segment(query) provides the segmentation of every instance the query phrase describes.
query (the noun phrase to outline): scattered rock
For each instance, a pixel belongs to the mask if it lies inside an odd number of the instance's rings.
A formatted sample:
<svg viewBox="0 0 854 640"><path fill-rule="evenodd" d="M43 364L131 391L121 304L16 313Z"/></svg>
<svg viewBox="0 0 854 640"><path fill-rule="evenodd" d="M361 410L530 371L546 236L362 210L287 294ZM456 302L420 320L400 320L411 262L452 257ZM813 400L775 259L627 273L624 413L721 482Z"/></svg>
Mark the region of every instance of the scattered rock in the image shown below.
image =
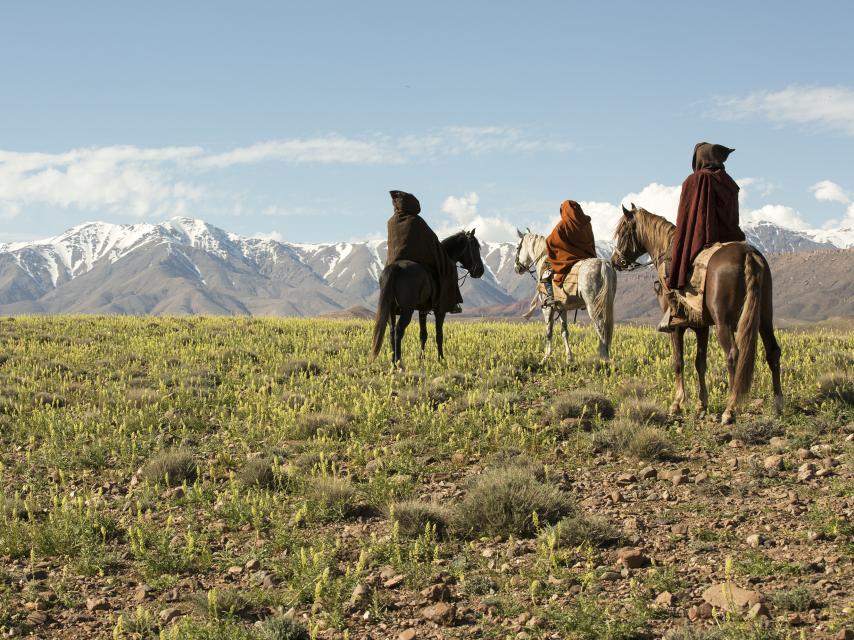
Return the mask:
<svg viewBox="0 0 854 640"><path fill-rule="evenodd" d="M770 617L770 612L768 608L765 603L761 602L757 602L750 608L747 614L747 618L754 618L763 617L767 618Z"/></svg>
<svg viewBox="0 0 854 640"><path fill-rule="evenodd" d="M747 536L746 541L749 547L758 548L763 544L764 540L762 536L758 533Z"/></svg>
<svg viewBox="0 0 854 640"><path fill-rule="evenodd" d="M705 619L710 619L713 614L713 606L707 603L701 603L703 604L691 606L687 613L688 617L691 621L695 621Z"/></svg>
<svg viewBox="0 0 854 640"><path fill-rule="evenodd" d="M436 624L443 626L450 626L455 623L457 614L455 605L441 602L421 610L421 616L425 619Z"/></svg>
<svg viewBox="0 0 854 640"><path fill-rule="evenodd" d="M159 616L160 621L164 624L168 624L177 618L181 615L181 611L176 607L170 607L160 611Z"/></svg>
<svg viewBox="0 0 854 640"><path fill-rule="evenodd" d="M415 640L417 637L417 632L415 628L410 627L401 632L398 636L398 640Z"/></svg>
<svg viewBox="0 0 854 640"><path fill-rule="evenodd" d="M363 583L358 583L354 588L350 600L350 604L355 607L359 608L368 602L371 596L371 591L369 586Z"/></svg>
<svg viewBox="0 0 854 640"><path fill-rule="evenodd" d="M854 640L854 631L849 630L844 628L841 628L834 637L834 640Z"/></svg>
<svg viewBox="0 0 854 640"><path fill-rule="evenodd" d="M99 598L91 597L86 600L86 609L91 612L97 611L101 611L109 609L108 601L104 598Z"/></svg>
<svg viewBox="0 0 854 640"><path fill-rule="evenodd" d="M654 479L658 476L656 469L650 466L649 466L640 470L638 474L639 478L643 480Z"/></svg>
<svg viewBox="0 0 854 640"><path fill-rule="evenodd" d="M617 550L617 564L625 566L626 568L633 569L642 567L649 563L649 560L640 549L632 547L625 547Z"/></svg>
<svg viewBox="0 0 854 640"><path fill-rule="evenodd" d="M246 562L244 566L244 570L248 572L257 571L261 568L261 564L259 560L253 559Z"/></svg>
<svg viewBox="0 0 854 640"><path fill-rule="evenodd" d="M153 596L154 589L150 585L144 584L139 584L136 588L134 593L134 597L136 601L140 602L145 600Z"/></svg>
<svg viewBox="0 0 854 640"><path fill-rule="evenodd" d="M420 593L422 597L431 602L448 602L451 600L452 596L451 592L447 585L443 584L436 584L428 587L421 591Z"/></svg>
<svg viewBox="0 0 854 640"><path fill-rule="evenodd" d="M384 581L383 586L389 589L397 588L404 582L405 578L402 574L397 574L388 579Z"/></svg>
<svg viewBox="0 0 854 640"><path fill-rule="evenodd" d="M664 591L659 594L655 599L655 604L660 607L671 607L673 600L673 595L668 591Z"/></svg>
<svg viewBox="0 0 854 640"><path fill-rule="evenodd" d="M227 570L227 574L230 576L239 576L243 571L243 567L234 565L236 566L230 566Z"/></svg>
<svg viewBox="0 0 854 640"><path fill-rule="evenodd" d="M799 467L797 477L798 481L805 482L815 478L816 474L816 468L815 464L809 463L804 463Z"/></svg>
<svg viewBox="0 0 854 640"><path fill-rule="evenodd" d="M718 583L707 588L702 595L703 600L711 606L724 611L736 611L745 609L765 599L760 592L743 589L731 583Z"/></svg>
<svg viewBox="0 0 854 640"><path fill-rule="evenodd" d="M779 455L771 455L764 458L763 465L766 470L776 470L780 471L783 470L784 466L783 456Z"/></svg>
<svg viewBox="0 0 854 640"><path fill-rule="evenodd" d="M625 486L633 484L637 482L637 476L632 473L622 473L617 476L616 481L617 485Z"/></svg>

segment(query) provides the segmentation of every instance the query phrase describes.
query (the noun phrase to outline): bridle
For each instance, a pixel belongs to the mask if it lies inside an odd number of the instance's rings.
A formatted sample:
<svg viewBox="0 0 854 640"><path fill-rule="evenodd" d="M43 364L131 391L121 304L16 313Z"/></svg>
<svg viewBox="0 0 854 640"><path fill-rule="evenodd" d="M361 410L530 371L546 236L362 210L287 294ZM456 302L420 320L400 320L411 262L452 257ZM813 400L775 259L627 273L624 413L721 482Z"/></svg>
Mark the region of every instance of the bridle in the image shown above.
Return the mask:
<svg viewBox="0 0 854 640"><path fill-rule="evenodd" d="M521 238L517 247L515 258L515 266L518 273L526 272L537 282L536 269L535 265L545 254L545 249L528 265L522 264L519 258L524 238Z"/></svg>
<svg viewBox="0 0 854 640"><path fill-rule="evenodd" d="M466 242L466 250L468 251L469 263L473 265L475 261L475 253L472 240L476 241L473 236L469 236L467 232L463 232ZM458 286L462 286L465 282L470 274L470 270L464 266L458 266L458 269L462 268L464 272L462 276L458 278Z"/></svg>

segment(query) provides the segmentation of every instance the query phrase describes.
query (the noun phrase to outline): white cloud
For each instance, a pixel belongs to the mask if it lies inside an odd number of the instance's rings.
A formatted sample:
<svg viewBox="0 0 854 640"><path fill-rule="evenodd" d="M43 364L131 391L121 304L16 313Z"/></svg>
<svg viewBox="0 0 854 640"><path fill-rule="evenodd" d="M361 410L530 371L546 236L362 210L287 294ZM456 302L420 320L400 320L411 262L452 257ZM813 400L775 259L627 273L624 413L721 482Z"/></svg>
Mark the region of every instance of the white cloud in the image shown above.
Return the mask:
<svg viewBox="0 0 854 640"><path fill-rule="evenodd" d="M104 210L115 213L127 213L139 216L153 215L181 215L186 213L189 203L199 199L203 193L202 188L177 178L175 167L203 153L198 147L181 147L145 149L129 146L114 146L97 148L83 148L57 154L0 151L0 210L6 215L15 215L28 206L39 205L65 209Z"/></svg>
<svg viewBox="0 0 854 640"><path fill-rule="evenodd" d="M516 237L516 228L512 223L501 217L495 216L483 216L478 211L479 195L475 192L471 192L462 196L450 196L441 204L441 211L449 215L451 219L442 224L437 231L438 236L443 237L459 231L461 227L468 229L475 229L478 240L490 242L513 241Z"/></svg>
<svg viewBox="0 0 854 640"><path fill-rule="evenodd" d="M627 194L620 202L630 208L631 203L664 217L675 223L681 191L681 185L673 186L664 185L659 183L651 183L638 192Z"/></svg>
<svg viewBox="0 0 854 640"><path fill-rule="evenodd" d="M394 164L416 162L454 155L508 152L560 151L570 148L564 141L534 137L519 129L502 127L446 127L429 133L396 137L378 134L353 139L337 135L267 141L216 153L209 152L200 147L141 148L127 145L73 149L62 153L18 152L0 150L0 219L13 218L31 206L132 215L140 217L186 215L204 198L239 215L245 210L237 195L219 194L215 200L207 187L200 186L201 176L207 171L241 165L278 161L303 164ZM264 215L304 215L302 210L267 206Z"/></svg>
<svg viewBox="0 0 854 640"><path fill-rule="evenodd" d="M755 92L746 96L722 98L717 99L716 116L723 119L742 119L753 116L759 116L778 123L812 124L825 129L840 131L848 135L854 135L854 90L843 86L791 86L776 92L764 91Z"/></svg>
<svg viewBox="0 0 854 640"><path fill-rule="evenodd" d="M276 231L269 232L258 232L249 237L262 240L272 240L278 242L284 242L284 237L280 232Z"/></svg>
<svg viewBox="0 0 854 640"><path fill-rule="evenodd" d="M753 209L743 210L740 216L742 224L749 222L760 222L764 221L773 223L786 228L802 231L809 230L810 226L803 219L800 213L796 209L783 205L767 204L757 209Z"/></svg>
<svg viewBox="0 0 854 640"><path fill-rule="evenodd" d="M836 203L848 204L851 200L850 194L844 190L841 186L829 180L823 180L813 185L810 190L814 195L817 200L821 201L838 202Z"/></svg>

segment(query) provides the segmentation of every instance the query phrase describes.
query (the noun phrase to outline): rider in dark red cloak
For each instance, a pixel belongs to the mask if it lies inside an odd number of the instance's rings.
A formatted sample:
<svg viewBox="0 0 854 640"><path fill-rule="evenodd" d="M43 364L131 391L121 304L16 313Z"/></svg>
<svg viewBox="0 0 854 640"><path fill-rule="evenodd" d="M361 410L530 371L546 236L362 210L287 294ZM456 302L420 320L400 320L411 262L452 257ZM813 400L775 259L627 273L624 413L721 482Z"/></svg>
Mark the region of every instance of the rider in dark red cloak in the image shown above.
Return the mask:
<svg viewBox="0 0 854 640"><path fill-rule="evenodd" d="M689 280L693 261L704 248L718 242L743 241L745 236L739 225L738 186L725 170L724 163L734 150L721 145L702 142L695 145L692 161L693 173L683 181L673 241L670 266L666 285L672 290L684 289ZM667 296L671 301L671 309L666 313L659 328L664 330L682 322L672 296Z"/></svg>

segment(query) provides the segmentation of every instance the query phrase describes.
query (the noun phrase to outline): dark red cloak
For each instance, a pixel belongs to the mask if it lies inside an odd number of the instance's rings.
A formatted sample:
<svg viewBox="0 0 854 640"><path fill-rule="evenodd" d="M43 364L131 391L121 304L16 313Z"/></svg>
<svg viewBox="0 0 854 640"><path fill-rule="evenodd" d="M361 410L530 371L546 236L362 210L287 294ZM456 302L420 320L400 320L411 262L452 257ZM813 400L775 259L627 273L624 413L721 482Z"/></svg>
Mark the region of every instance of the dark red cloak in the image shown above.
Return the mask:
<svg viewBox="0 0 854 640"><path fill-rule="evenodd" d="M673 239L670 267L667 284L670 289L682 289L688 283L693 259L705 248L717 242L742 241L746 238L739 225L738 185L726 172L721 162L718 168L698 168L683 182L678 210L676 227ZM697 155L695 150L695 167Z"/></svg>
<svg viewBox="0 0 854 640"><path fill-rule="evenodd" d="M555 285L560 286L574 264L584 259L596 257L595 244L590 217L585 214L578 203L571 200L563 201L560 209L561 220L546 239L547 253L554 274L553 281Z"/></svg>
<svg viewBox="0 0 854 640"><path fill-rule="evenodd" d="M399 260L409 260L426 267L437 283L438 290L433 302L434 311L446 313L463 301L459 291L456 265L447 255L436 235L424 219L420 217L420 204L414 195L392 190L391 194L394 205L395 212L387 222L388 236L388 244L387 265Z"/></svg>

